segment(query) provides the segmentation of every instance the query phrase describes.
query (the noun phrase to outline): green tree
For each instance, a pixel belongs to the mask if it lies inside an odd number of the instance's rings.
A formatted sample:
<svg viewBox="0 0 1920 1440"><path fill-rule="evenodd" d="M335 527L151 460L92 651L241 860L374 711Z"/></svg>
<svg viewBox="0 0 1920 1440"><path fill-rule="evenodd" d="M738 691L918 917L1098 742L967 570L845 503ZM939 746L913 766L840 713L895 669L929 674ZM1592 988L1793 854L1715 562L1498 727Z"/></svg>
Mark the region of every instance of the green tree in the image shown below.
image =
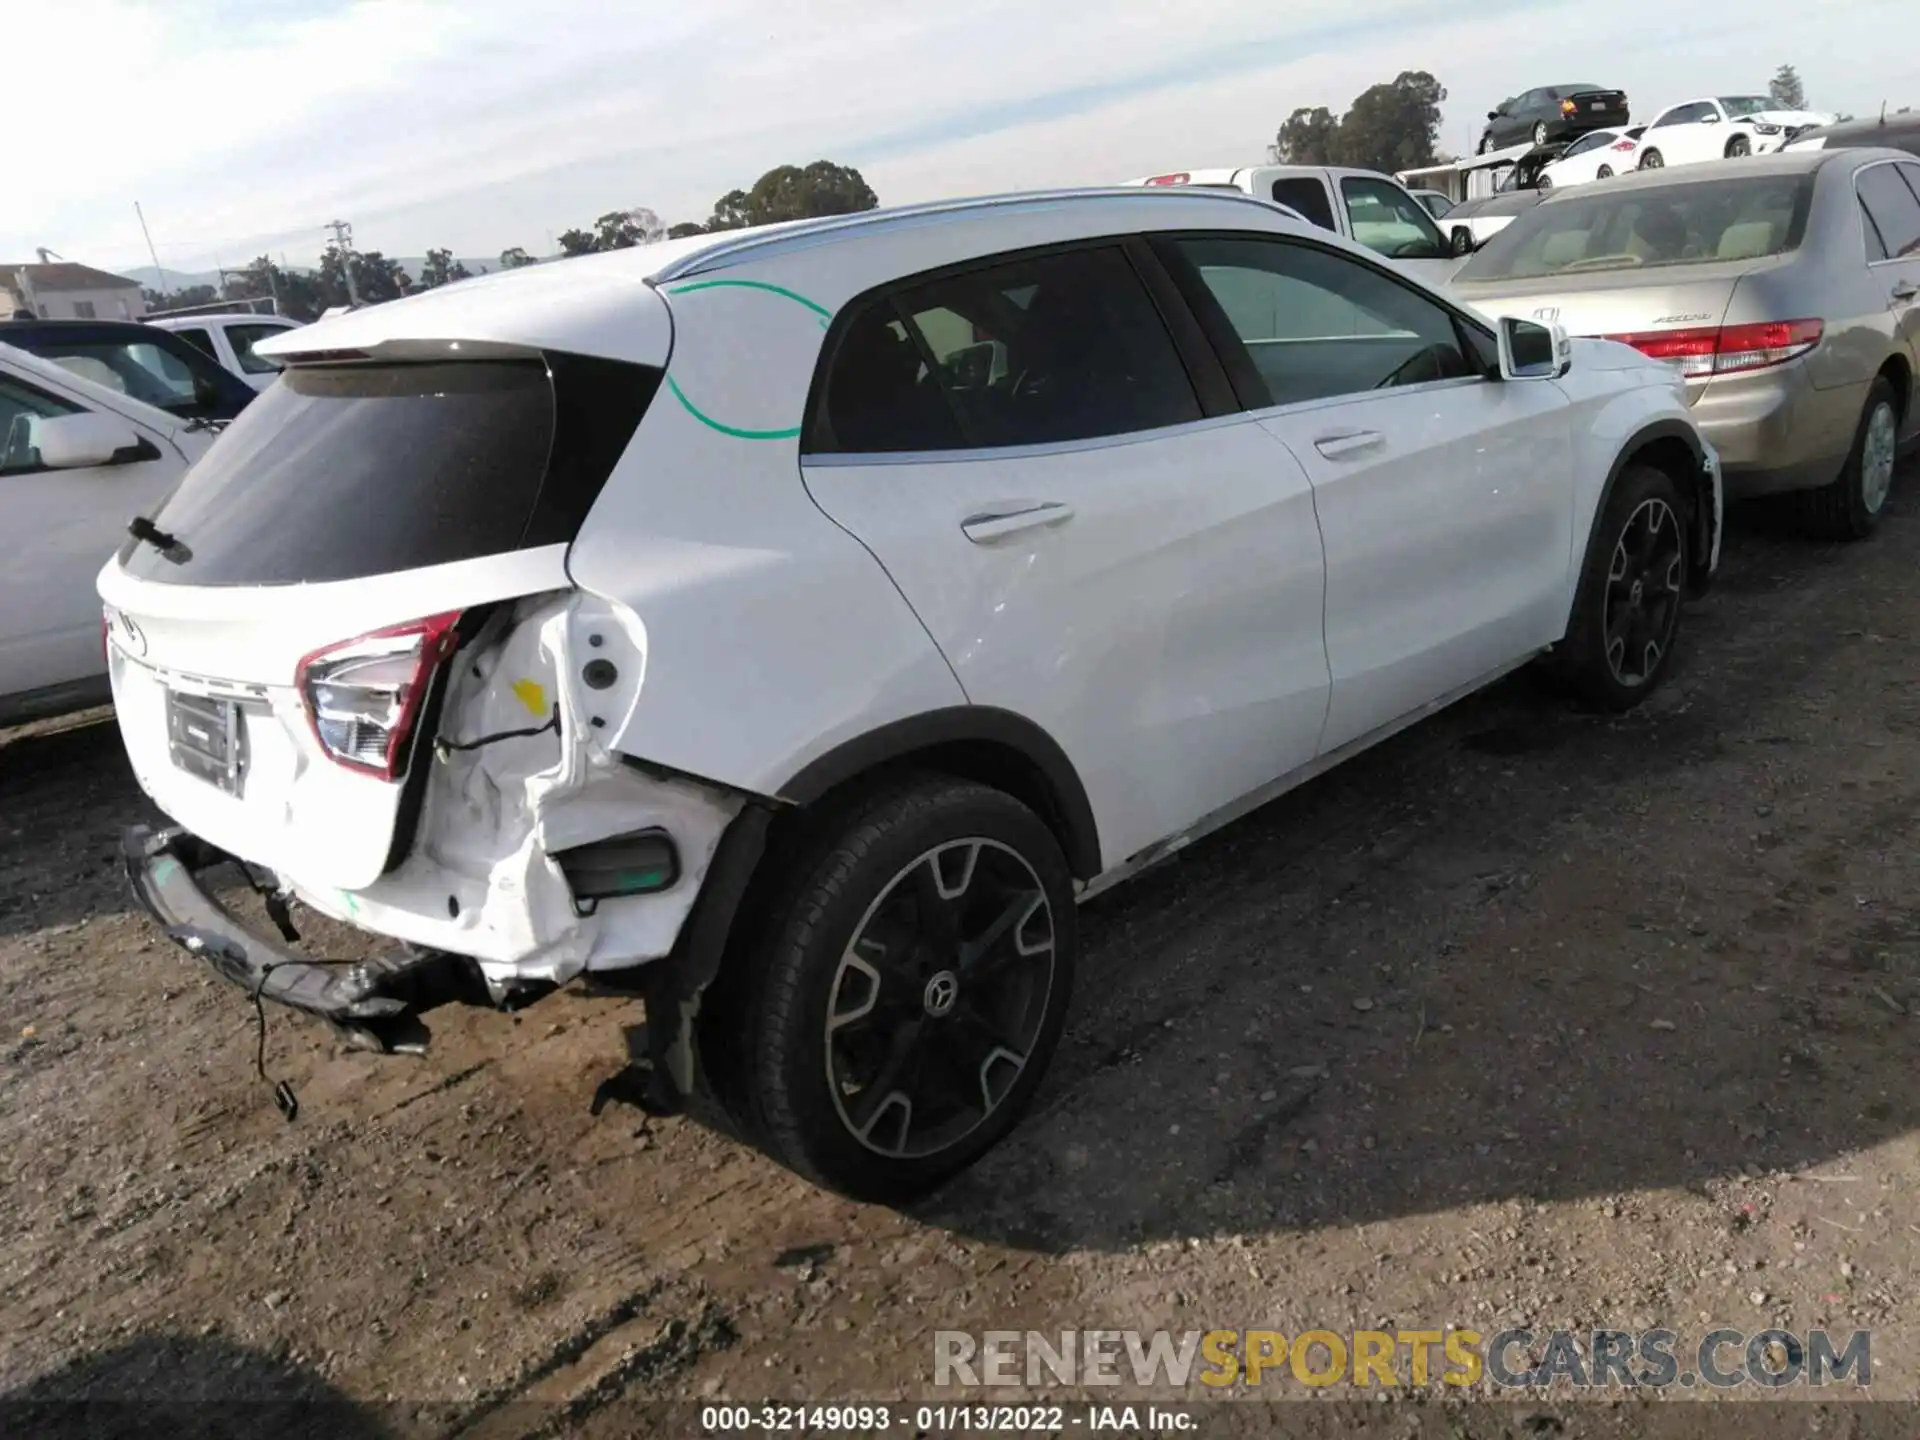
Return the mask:
<svg viewBox="0 0 1920 1440"><path fill-rule="evenodd" d="M1273 151L1276 161L1283 164L1326 165L1339 163L1340 121L1327 107L1297 108L1282 125L1277 133Z"/></svg>
<svg viewBox="0 0 1920 1440"><path fill-rule="evenodd" d="M644 207L637 207L629 210L609 212L596 219L593 235L593 250L608 251L635 247L656 242L664 237L665 229L656 212Z"/></svg>
<svg viewBox="0 0 1920 1440"><path fill-rule="evenodd" d="M281 313L300 320L313 320L325 306L322 302L318 277L310 272L284 269L265 256L260 256L241 270L228 272L227 293L231 300L271 299Z"/></svg>
<svg viewBox="0 0 1920 1440"><path fill-rule="evenodd" d="M447 249L429 249L424 258L419 284L420 288L433 288L471 277L472 272Z"/></svg>
<svg viewBox="0 0 1920 1440"><path fill-rule="evenodd" d="M1795 110L1805 110L1807 102L1804 85L1794 66L1790 64L1782 64L1769 84L1769 97L1773 105L1780 109Z"/></svg>
<svg viewBox="0 0 1920 1440"><path fill-rule="evenodd" d="M558 242L562 256L571 257L592 253L598 248L595 234L575 228L562 232L558 238Z"/></svg>
<svg viewBox="0 0 1920 1440"><path fill-rule="evenodd" d="M356 251L348 255L334 242L322 253L318 279L318 289L322 309L348 304L355 294L361 304L372 304L398 298L413 289L412 279L400 264L376 251ZM349 272L353 283L351 292L346 282Z"/></svg>
<svg viewBox="0 0 1920 1440"><path fill-rule="evenodd" d="M520 268L538 263L524 248L515 246L501 252L499 258L499 262L502 269Z"/></svg>
<svg viewBox="0 0 1920 1440"><path fill-rule="evenodd" d="M706 233L707 227L703 224L696 222L681 222L670 227L666 233L666 239L676 240L690 237Z"/></svg>
<svg viewBox="0 0 1920 1440"><path fill-rule="evenodd" d="M1442 105L1448 93L1433 75L1423 71L1406 71L1389 83L1375 84L1356 98L1339 124L1338 163L1390 173L1432 165L1435 160Z"/></svg>
<svg viewBox="0 0 1920 1440"><path fill-rule="evenodd" d="M212 304L220 298L215 287L203 284L183 287L172 291L161 291L149 288L143 289L143 298L149 312L183 308Z"/></svg>
<svg viewBox="0 0 1920 1440"><path fill-rule="evenodd" d="M706 228L713 232L802 219L862 212L877 207L879 198L856 169L821 159L806 166L784 165L764 173L749 190L733 190L721 197Z"/></svg>

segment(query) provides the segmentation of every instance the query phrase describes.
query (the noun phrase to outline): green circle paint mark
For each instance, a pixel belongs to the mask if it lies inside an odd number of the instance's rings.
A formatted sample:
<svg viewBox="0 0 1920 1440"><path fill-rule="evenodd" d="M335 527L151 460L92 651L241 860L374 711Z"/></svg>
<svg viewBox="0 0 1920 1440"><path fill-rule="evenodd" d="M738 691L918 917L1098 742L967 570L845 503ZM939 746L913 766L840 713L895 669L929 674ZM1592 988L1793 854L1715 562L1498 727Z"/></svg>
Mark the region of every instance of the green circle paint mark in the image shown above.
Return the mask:
<svg viewBox="0 0 1920 1440"><path fill-rule="evenodd" d="M669 294L679 295L720 288L734 288L764 291L797 303L815 314L823 331L828 326L832 313L816 302L790 289L766 282L740 279L717 279L690 283L670 289ZM669 390L692 417L717 432L739 439L765 441L798 438L803 427L754 430L727 425L704 413L682 390L670 374L665 377Z"/></svg>

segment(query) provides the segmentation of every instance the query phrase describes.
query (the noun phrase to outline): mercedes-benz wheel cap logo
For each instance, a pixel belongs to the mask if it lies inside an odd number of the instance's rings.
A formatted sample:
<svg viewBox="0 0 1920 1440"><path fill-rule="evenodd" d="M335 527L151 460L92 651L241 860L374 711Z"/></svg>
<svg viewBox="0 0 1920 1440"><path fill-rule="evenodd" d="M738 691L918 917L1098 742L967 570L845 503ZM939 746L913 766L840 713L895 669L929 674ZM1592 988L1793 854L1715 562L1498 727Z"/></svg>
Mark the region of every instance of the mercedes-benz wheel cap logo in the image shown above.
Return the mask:
<svg viewBox="0 0 1920 1440"><path fill-rule="evenodd" d="M943 1017L951 1011L958 998L959 989L957 977L950 971L941 971L928 979L923 996L923 1002L926 1013L933 1018Z"/></svg>

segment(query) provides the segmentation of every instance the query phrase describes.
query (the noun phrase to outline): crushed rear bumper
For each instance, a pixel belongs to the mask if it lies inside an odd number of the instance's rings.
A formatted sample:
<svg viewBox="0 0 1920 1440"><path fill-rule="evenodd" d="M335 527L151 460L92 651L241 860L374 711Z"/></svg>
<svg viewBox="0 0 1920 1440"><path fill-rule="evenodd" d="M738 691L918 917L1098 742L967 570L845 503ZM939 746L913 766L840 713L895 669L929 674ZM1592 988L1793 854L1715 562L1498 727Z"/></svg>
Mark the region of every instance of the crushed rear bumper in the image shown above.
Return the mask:
<svg viewBox="0 0 1920 1440"><path fill-rule="evenodd" d="M123 834L122 858L134 896L172 941L209 964L218 975L253 997L326 1019L357 1047L388 1053L417 1053L425 1047L427 1032L418 1015L461 994L472 963L460 957L409 947L375 959L335 961L298 955L284 942L258 934L239 920L199 883L201 873L231 863L253 880L243 863L182 828L155 829L137 825Z"/></svg>

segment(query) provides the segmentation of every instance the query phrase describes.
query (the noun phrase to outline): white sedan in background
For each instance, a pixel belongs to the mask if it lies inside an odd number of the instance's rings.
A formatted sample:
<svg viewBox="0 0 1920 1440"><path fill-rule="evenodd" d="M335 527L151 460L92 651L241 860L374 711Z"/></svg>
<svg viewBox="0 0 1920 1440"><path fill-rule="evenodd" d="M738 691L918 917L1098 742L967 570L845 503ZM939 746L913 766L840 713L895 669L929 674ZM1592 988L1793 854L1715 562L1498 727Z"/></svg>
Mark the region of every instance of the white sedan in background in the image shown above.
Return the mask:
<svg viewBox="0 0 1920 1440"><path fill-rule="evenodd" d="M1548 190L1587 184L1635 168L1635 154L1646 127L1635 127L1626 131L1600 130L1591 132L1572 144L1560 158L1542 169L1537 181L1537 189Z"/></svg>
<svg viewBox="0 0 1920 1440"><path fill-rule="evenodd" d="M1765 96L1731 96L1693 100L1667 108L1648 126L1640 141L1637 168L1650 169L1779 151L1802 129L1834 123L1834 114L1776 108Z"/></svg>

